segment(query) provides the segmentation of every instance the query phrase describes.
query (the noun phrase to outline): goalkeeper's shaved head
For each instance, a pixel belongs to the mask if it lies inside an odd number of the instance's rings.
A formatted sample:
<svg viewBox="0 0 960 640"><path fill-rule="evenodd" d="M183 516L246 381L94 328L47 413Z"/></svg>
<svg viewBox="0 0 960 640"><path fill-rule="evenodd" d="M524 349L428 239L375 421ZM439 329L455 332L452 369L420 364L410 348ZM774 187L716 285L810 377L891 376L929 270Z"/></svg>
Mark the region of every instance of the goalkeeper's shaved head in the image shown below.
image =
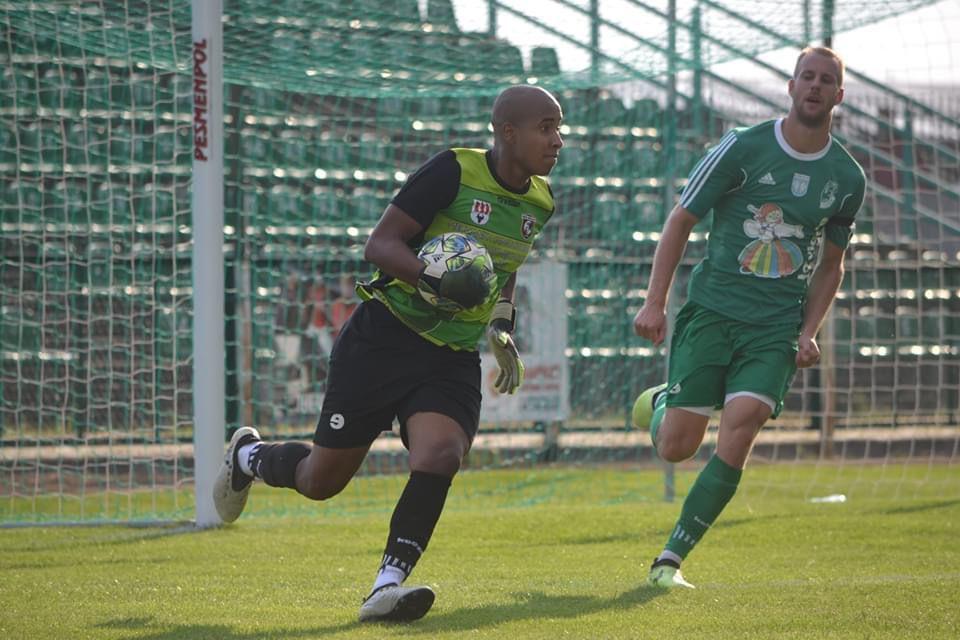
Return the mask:
<svg viewBox="0 0 960 640"><path fill-rule="evenodd" d="M530 85L518 85L506 88L499 94L494 103L492 111L491 120L495 133L499 134L505 124L519 125L534 119L539 120L542 113L561 109L558 102L548 91L539 87Z"/></svg>
<svg viewBox="0 0 960 640"><path fill-rule="evenodd" d="M560 134L562 111L558 101L547 90L531 85L517 85L506 88L496 97L490 118L494 131L494 144L490 154L499 177L517 189L522 189L532 176L547 176L556 164L563 142Z"/></svg>

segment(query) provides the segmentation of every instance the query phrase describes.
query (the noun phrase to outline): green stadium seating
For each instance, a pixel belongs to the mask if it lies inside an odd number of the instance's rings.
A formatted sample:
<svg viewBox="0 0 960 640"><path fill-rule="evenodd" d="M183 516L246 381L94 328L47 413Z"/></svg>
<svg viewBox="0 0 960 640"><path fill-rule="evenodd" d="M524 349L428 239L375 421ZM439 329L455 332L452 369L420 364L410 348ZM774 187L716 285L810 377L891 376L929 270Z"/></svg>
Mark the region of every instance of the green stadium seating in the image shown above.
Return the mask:
<svg viewBox="0 0 960 640"><path fill-rule="evenodd" d="M662 151L658 149L652 144L644 142L635 141L632 147L624 152L625 162L629 175L634 178L653 177L659 177L663 175L662 166L663 162Z"/></svg>
<svg viewBox="0 0 960 640"><path fill-rule="evenodd" d="M155 145L154 152L157 164L169 164L174 162L174 156L175 134L172 129L158 129L155 133Z"/></svg>
<svg viewBox="0 0 960 640"><path fill-rule="evenodd" d="M539 77L559 75L560 70L557 53L555 49L551 47L538 46L531 49L530 60L530 75Z"/></svg>
<svg viewBox="0 0 960 640"><path fill-rule="evenodd" d="M49 66L40 73L38 85L38 105L47 109L58 109L64 106L63 102L66 81L61 72L61 68L56 66Z"/></svg>
<svg viewBox="0 0 960 640"><path fill-rule="evenodd" d="M393 27L397 22L420 23L421 19L417 0L394 0L387 2L380 0L354 0L342 7L353 17L382 22Z"/></svg>
<svg viewBox="0 0 960 640"><path fill-rule="evenodd" d="M97 70L91 70L86 73L84 88L84 94L83 107L89 110L106 110L111 109L110 86L110 77L105 72Z"/></svg>
<svg viewBox="0 0 960 640"><path fill-rule="evenodd" d="M41 130L39 125L36 121L20 120L18 123L18 142L19 140L18 154L19 162L29 164L38 164L41 160Z"/></svg>
<svg viewBox="0 0 960 640"><path fill-rule="evenodd" d="M14 128L14 121L5 119L0 119L0 163L4 164L11 163L16 163L18 160L16 132Z"/></svg>
<svg viewBox="0 0 960 640"><path fill-rule="evenodd" d="M333 169L346 167L348 163L348 145L340 141L332 140L328 140L319 142L316 147L319 166L326 169Z"/></svg>
<svg viewBox="0 0 960 640"><path fill-rule="evenodd" d="M374 225L379 219L388 202L389 198L373 193L368 193L361 192L349 197L350 209L352 210L351 223L358 225Z"/></svg>
<svg viewBox="0 0 960 640"><path fill-rule="evenodd" d="M132 160L132 148L131 131L126 127L117 126L111 129L109 133L109 151L110 155L109 160L111 164L124 165L130 164Z"/></svg>
<svg viewBox="0 0 960 640"><path fill-rule="evenodd" d="M618 177L626 174L624 163L625 159L626 144L623 142L606 142L597 145L593 150L591 161L587 165L586 171L594 175L602 177Z"/></svg>
<svg viewBox="0 0 960 640"><path fill-rule="evenodd" d="M645 128L654 127L659 127L661 123L661 113L659 105L655 99L646 98L638 100L630 107L628 116L627 116L630 126Z"/></svg>
<svg viewBox="0 0 960 640"><path fill-rule="evenodd" d="M663 202L659 200L653 200L643 194L638 194L634 199L631 208L631 220L634 230L646 232L657 232L661 231L665 220L665 214Z"/></svg>
<svg viewBox="0 0 960 640"><path fill-rule="evenodd" d="M132 107L138 111L152 111L155 107L157 99L157 88L158 80L155 76L139 75L133 75L130 79L131 87Z"/></svg>
<svg viewBox="0 0 960 640"><path fill-rule="evenodd" d="M503 41L495 41L491 44L490 53L490 62L497 74L504 76L516 76L520 77L524 76L524 68L522 55L520 49L516 46Z"/></svg>
<svg viewBox="0 0 960 640"><path fill-rule="evenodd" d="M17 109L33 110L37 105L38 91L38 85L35 70L18 65L13 67L13 79L12 92L13 96L10 100L11 104L15 102Z"/></svg>
<svg viewBox="0 0 960 640"><path fill-rule="evenodd" d="M623 103L618 97L612 96L602 97L595 105L593 115L595 124L606 127L615 126L625 126L628 122L627 111Z"/></svg>
<svg viewBox="0 0 960 640"><path fill-rule="evenodd" d="M457 23L452 1L450 0L428 0L426 18L429 23L443 27L454 33L459 33L459 28Z"/></svg>

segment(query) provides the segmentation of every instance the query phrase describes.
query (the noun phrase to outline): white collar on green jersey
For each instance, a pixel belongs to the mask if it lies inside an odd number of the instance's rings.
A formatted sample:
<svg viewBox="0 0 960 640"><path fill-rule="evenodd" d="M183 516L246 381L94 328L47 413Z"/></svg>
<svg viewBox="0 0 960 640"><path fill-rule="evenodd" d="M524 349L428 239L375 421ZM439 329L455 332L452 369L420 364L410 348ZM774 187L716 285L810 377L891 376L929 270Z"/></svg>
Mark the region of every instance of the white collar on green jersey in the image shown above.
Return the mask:
<svg viewBox="0 0 960 640"><path fill-rule="evenodd" d="M783 134L782 129L782 125L784 118L780 118L775 123L775 135L778 143L785 153L798 160L805 161L811 161L820 159L824 157L830 149L833 140L832 135L828 137L828 142L821 150L811 153L803 153L796 150L790 146Z"/></svg>

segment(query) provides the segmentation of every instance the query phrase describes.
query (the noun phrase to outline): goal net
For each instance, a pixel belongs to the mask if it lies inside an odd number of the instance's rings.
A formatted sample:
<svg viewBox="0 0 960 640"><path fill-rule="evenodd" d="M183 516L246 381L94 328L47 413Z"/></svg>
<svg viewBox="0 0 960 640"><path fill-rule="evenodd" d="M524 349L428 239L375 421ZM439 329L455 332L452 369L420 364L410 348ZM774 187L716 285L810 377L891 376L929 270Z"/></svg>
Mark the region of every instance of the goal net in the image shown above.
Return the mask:
<svg viewBox="0 0 960 640"><path fill-rule="evenodd" d="M659 231L693 164L728 128L776 117L788 109L786 86L800 45L829 38L848 62L847 97L834 129L868 172L868 194L848 256L846 279L821 337L823 363L797 376L782 416L761 433L753 460L777 470L744 491L790 491L805 497L883 491L910 497L920 485L956 497L960 444L960 98L949 47L959 19L952 3L918 1L777 3L765 0L677 0L673 17L666 2L600 0L596 13L576 0L546 0L542 3L429 0L223 0L224 126L224 156L225 440L234 427L253 423L268 440L310 439L326 388L327 358L333 339L357 302L352 286L372 272L361 256L364 241L392 195L417 166L445 147L490 145L489 110L498 91L514 82L538 83L556 94L564 110L565 147L551 179L558 210L521 278L519 335L529 377L517 397L497 397L485 380L483 424L466 468L541 469L622 463L659 470L648 436L631 428L628 415L635 395L664 378L665 352L633 336L631 320L642 302ZM189 0L71 2L2 2L0 69L0 523L191 520L194 508L193 231L192 191L194 67ZM361 473L366 476L405 472L406 458L398 437L387 434L376 442ZM676 284L677 300L705 245L705 226L695 229ZM341 504L387 508L393 500L355 482ZM663 493L662 481L630 489L653 500ZM881 63L864 52L879 41L891 55ZM250 508L270 512L281 503L266 495ZM691 470L712 451L712 428ZM562 491L604 491L567 483Z"/></svg>

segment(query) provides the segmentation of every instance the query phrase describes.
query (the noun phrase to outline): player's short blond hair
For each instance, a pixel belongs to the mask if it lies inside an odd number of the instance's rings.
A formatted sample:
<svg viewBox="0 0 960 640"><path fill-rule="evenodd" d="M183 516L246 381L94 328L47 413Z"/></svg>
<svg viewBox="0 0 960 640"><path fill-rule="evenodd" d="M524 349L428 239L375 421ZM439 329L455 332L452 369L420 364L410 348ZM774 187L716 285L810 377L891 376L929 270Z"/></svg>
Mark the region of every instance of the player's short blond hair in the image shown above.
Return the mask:
<svg viewBox="0 0 960 640"><path fill-rule="evenodd" d="M801 51L797 59L794 72L792 77L796 78L799 72L802 61L809 54L814 53L834 60L837 64L839 69L838 82L838 87L843 87L843 83L845 68L845 64L842 58L835 51L830 48L821 46L808 46Z"/></svg>

